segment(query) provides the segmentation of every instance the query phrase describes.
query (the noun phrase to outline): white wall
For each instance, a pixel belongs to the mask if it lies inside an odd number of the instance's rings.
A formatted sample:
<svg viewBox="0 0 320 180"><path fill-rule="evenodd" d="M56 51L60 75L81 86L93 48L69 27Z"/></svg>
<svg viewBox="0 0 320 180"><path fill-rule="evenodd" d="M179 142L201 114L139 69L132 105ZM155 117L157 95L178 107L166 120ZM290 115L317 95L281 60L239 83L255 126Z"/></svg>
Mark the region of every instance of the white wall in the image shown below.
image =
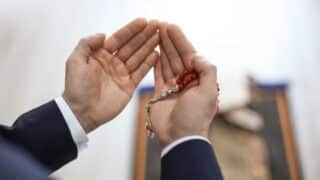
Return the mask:
<svg viewBox="0 0 320 180"><path fill-rule="evenodd" d="M1 122L11 124L19 114L60 95L63 89L64 81L64 67L66 58L81 37L98 32L110 33L137 16L140 7L125 1L118 0L114 2L110 1L92 1L80 0L66 1L34 0L22 1L0 0L0 73L1 91L0 96ZM117 120L101 128L94 133L90 134L89 148L83 152L77 160L55 174L60 179L113 179L126 180L130 179L134 128L134 101L129 106Z"/></svg>
<svg viewBox="0 0 320 180"><path fill-rule="evenodd" d="M64 64L67 57L79 39L83 36L97 32L105 32L109 34L122 25L135 17L142 16L175 22L182 26L185 31L200 52L218 66L220 79L222 86L222 101L225 106L235 103L243 103L246 99L244 80L245 74L251 73L263 80L274 81L286 79L291 81L291 95L293 104L295 124L306 180L313 180L320 176L318 169L320 165L320 157L315 155L320 148L320 144L318 140L320 123L316 120L320 119L318 107L320 87L320 73L318 69L320 65L320 1L312 0L227 0L222 1L210 0L184 1L180 0L116 0L112 1L86 0L53 1L45 0L0 0L0 96L1 122L9 124L21 113L52 98L60 95L63 89L64 77ZM90 147L80 154L79 158L59 171L54 175L60 179L110 179L131 180L134 138L135 99L116 120L102 127L90 135ZM143 83L148 85L153 81L150 73Z"/></svg>

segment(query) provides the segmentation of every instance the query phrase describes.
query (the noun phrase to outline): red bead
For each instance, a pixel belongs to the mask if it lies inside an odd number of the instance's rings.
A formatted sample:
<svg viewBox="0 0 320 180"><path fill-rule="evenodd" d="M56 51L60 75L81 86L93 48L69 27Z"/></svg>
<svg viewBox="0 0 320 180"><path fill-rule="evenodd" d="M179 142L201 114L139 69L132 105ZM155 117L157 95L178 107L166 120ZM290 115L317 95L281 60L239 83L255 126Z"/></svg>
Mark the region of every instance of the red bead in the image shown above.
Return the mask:
<svg viewBox="0 0 320 180"><path fill-rule="evenodd" d="M194 71L185 71L182 73L183 74L179 76L177 80L177 84L179 85L180 90L182 90L186 88L191 82L197 79L198 79L198 74Z"/></svg>

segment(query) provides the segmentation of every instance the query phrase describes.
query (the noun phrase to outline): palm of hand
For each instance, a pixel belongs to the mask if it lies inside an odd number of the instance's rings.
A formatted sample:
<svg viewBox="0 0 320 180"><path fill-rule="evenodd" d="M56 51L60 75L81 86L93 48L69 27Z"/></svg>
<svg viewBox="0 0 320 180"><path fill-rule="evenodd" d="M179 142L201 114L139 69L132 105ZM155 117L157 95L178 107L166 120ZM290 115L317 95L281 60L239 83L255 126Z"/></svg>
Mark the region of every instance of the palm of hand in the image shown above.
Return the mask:
<svg viewBox="0 0 320 180"><path fill-rule="evenodd" d="M216 100L215 96L212 96L213 92L208 93L204 91L202 91L198 85L193 85L178 94L173 96L168 99L159 102L154 105L151 110L152 129L155 133L161 145L165 146L167 144L171 142L175 139L190 135L200 135L206 137L208 128L212 119L213 119L215 113L214 109L216 108ZM156 89L156 96L170 87L168 84L161 87L162 91ZM196 121L201 120L203 121Z"/></svg>
<svg viewBox="0 0 320 180"><path fill-rule="evenodd" d="M178 97L169 97L171 98L161 101L160 101L153 105L151 109L151 113L152 129L156 135L158 140L159 140L160 144L163 144L163 142L168 142L170 138L170 117L172 113L172 112L176 105L178 100ZM163 86L155 89L155 96L153 97L156 97L162 93L170 88L170 84L164 84Z"/></svg>
<svg viewBox="0 0 320 180"><path fill-rule="evenodd" d="M189 106L185 105L188 104L193 103L194 99L198 96L196 87L192 87L178 94L174 95L166 100L160 101L153 105L151 111L152 129L158 137L157 137L162 145L162 142L167 142L171 141L172 137L173 137L175 132L171 131L170 127L178 125L181 126L189 125L184 122L180 121L184 119L176 116L182 113L185 118L187 112L193 113ZM175 80L174 78L167 83L161 86L156 88L155 92L155 96L157 96L168 89L174 84Z"/></svg>
<svg viewBox="0 0 320 180"><path fill-rule="evenodd" d="M70 60L67 66L67 77L66 90L65 94L68 93L71 98L71 103L85 105L85 106L79 108L74 112L82 112L86 119L90 119L90 122L96 127L110 120L120 113L121 111L127 104L131 98L136 86L134 81L131 77L125 64L117 58L113 58L113 56L105 50L101 49L88 57L85 64L78 63L78 59L74 60ZM68 68L70 66L79 66L79 68ZM72 77L77 78L77 81L71 79Z"/></svg>

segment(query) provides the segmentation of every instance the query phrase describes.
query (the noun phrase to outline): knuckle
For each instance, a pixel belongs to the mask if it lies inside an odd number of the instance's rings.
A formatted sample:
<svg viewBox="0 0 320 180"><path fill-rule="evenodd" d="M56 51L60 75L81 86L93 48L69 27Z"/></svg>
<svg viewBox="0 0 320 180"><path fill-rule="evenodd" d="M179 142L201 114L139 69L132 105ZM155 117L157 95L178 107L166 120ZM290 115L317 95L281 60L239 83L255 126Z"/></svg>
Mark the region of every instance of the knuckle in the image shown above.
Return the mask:
<svg viewBox="0 0 320 180"><path fill-rule="evenodd" d="M124 61L125 60L126 60L131 53L132 51L131 47L127 46L129 47L125 47L119 51L118 55L120 60Z"/></svg>
<svg viewBox="0 0 320 180"><path fill-rule="evenodd" d="M129 70L129 71L133 71L135 68L135 64L130 60L126 62L126 65Z"/></svg>

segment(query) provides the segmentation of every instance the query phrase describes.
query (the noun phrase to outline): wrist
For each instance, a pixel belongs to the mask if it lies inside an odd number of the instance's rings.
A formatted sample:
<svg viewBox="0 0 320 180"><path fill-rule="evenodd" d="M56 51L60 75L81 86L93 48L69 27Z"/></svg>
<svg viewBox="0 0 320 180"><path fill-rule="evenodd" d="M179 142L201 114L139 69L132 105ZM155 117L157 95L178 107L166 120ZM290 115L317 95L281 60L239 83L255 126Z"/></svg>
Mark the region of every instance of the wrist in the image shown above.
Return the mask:
<svg viewBox="0 0 320 180"><path fill-rule="evenodd" d="M90 116L87 114L89 114L87 108L80 104L82 103L77 103L77 102L70 99L66 93L63 93L63 98L70 108L73 113L80 124L81 126L87 134L92 131L97 127L94 122L95 121L90 120Z"/></svg>
<svg viewBox="0 0 320 180"><path fill-rule="evenodd" d="M163 149L169 145L178 140L183 139L187 137L192 137L196 136L197 137L201 137L205 139L209 139L208 131L200 132L180 132L174 131L167 136L166 140L160 141L160 143Z"/></svg>
<svg viewBox="0 0 320 180"><path fill-rule="evenodd" d="M211 143L209 139L202 136L196 135L192 135L194 136L186 136L176 140L164 147L161 152L161 157L164 157L166 154L177 146L188 141L195 140L200 140L205 141L210 144L211 144Z"/></svg>

